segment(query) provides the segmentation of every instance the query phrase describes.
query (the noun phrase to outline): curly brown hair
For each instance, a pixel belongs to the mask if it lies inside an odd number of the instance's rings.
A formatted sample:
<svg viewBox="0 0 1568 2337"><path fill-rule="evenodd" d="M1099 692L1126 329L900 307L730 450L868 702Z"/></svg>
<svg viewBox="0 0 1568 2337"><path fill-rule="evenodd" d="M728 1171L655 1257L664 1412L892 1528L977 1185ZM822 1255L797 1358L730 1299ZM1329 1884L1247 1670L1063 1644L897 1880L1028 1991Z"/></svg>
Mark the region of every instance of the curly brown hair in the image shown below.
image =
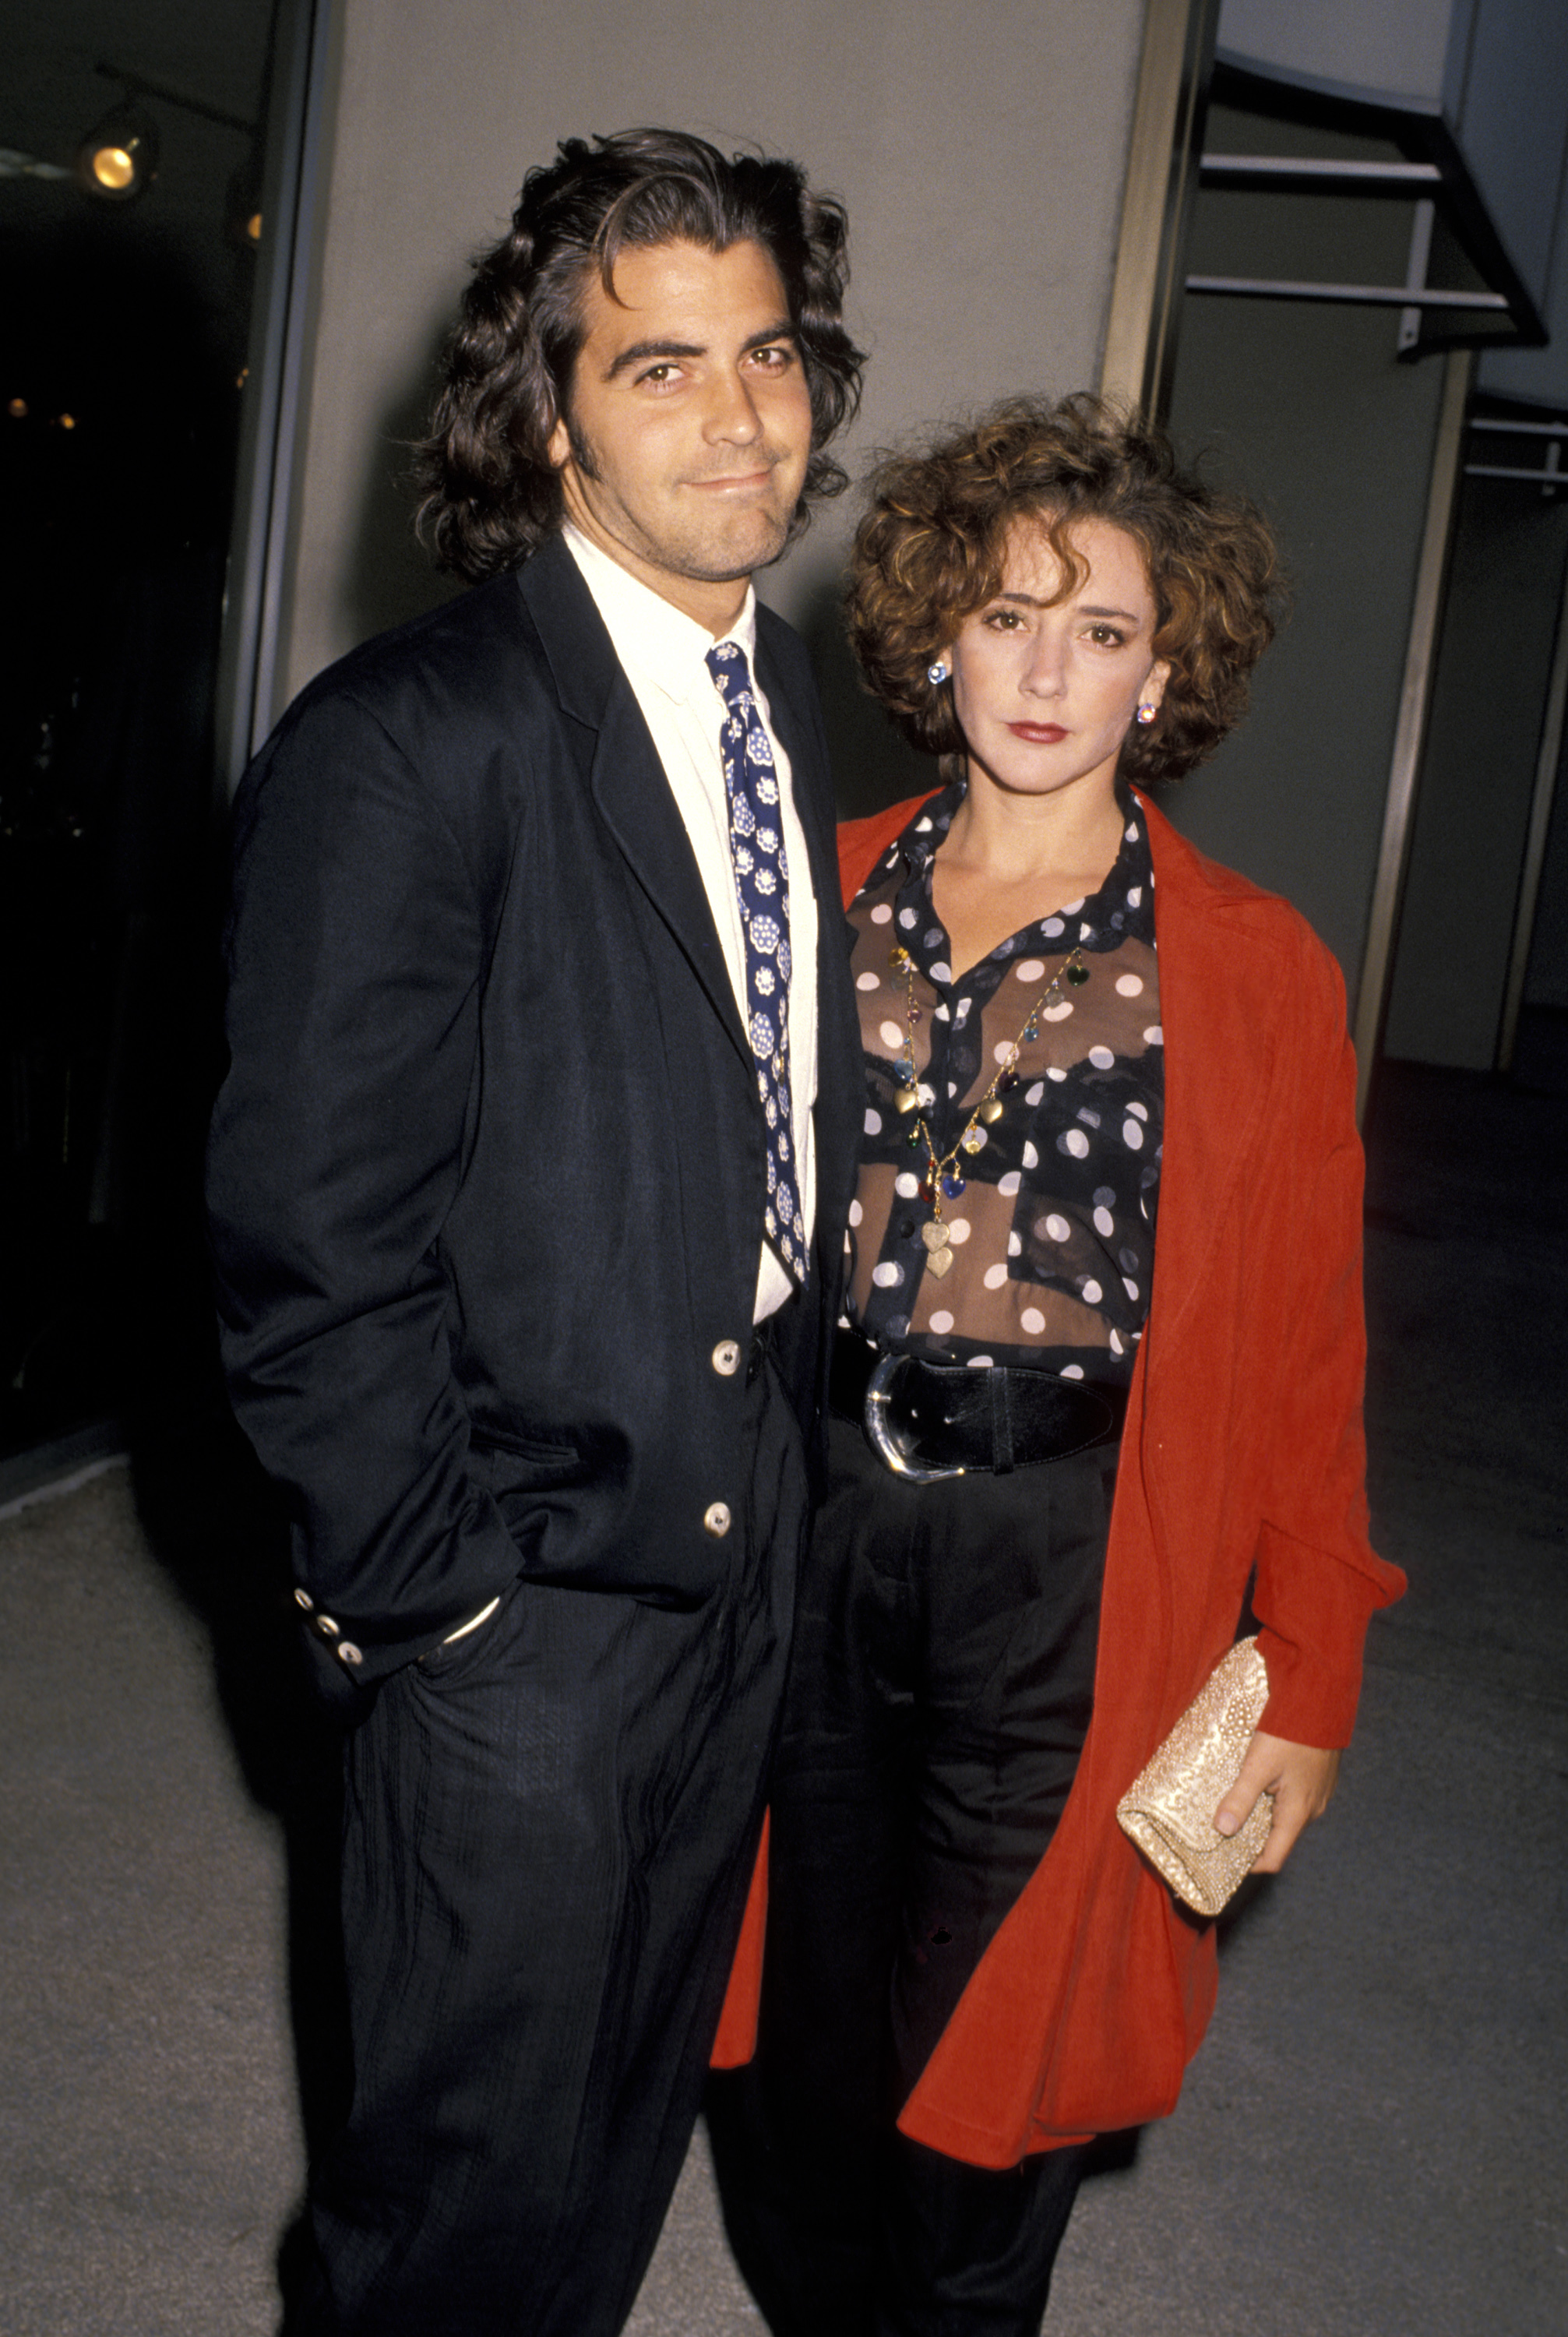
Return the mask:
<svg viewBox="0 0 1568 2337"><path fill-rule="evenodd" d="M808 497L838 494L848 481L824 448L858 406L862 358L841 322L848 272L846 213L834 199L812 193L797 163L743 153L729 160L705 140L671 130L642 129L561 143L555 161L526 174L508 234L478 258L446 357L445 383L415 469L424 491L417 523L440 564L475 582L514 566L561 524L562 483L547 450L557 419L567 417L572 371L585 335L583 294L594 273L612 298L614 264L622 251L684 240L720 253L744 240L759 242L777 265L800 348L813 415L812 452L790 538L806 526Z"/></svg>
<svg viewBox="0 0 1568 2337"><path fill-rule="evenodd" d="M1257 508L1181 469L1163 432L1084 393L1054 404L1014 398L928 448L884 459L869 484L870 504L855 535L847 603L849 637L867 684L916 748L939 755L964 749L949 681L933 686L926 670L959 625L1000 591L1009 532L1019 519L1039 521L1063 570L1062 598L1079 588L1087 570L1071 543L1073 524L1093 518L1123 528L1140 545L1157 610L1153 650L1171 669L1158 717L1129 731L1119 768L1136 782L1179 777L1208 756L1245 712L1250 670L1273 636L1282 585L1274 535Z"/></svg>

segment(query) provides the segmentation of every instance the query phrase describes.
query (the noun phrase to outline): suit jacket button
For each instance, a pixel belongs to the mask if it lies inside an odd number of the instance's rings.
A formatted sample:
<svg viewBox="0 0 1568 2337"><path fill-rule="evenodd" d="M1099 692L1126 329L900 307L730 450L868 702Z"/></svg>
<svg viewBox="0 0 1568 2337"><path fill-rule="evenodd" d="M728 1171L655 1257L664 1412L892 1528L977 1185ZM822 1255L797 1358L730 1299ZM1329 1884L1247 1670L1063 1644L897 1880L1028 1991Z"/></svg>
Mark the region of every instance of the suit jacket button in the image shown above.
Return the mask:
<svg viewBox="0 0 1568 2337"><path fill-rule="evenodd" d="M337 1648L336 1652L341 1661L352 1667L359 1665L363 1659L361 1650L353 1643L345 1639Z"/></svg>
<svg viewBox="0 0 1568 2337"><path fill-rule="evenodd" d="M340 1627L335 1619L328 1615L323 1614L317 1617L314 1627L322 1637L328 1639L337 1639L340 1634Z"/></svg>
<svg viewBox="0 0 1568 2337"><path fill-rule="evenodd" d="M712 1368L721 1376L733 1376L739 1369L741 1358L741 1348L736 1341L728 1339L720 1342L712 1350L710 1358Z"/></svg>
<svg viewBox="0 0 1568 2337"><path fill-rule="evenodd" d="M704 1513L703 1523L705 1530L715 1539L723 1538L729 1531L732 1523L730 1509L723 1501L715 1501L710 1505Z"/></svg>
<svg viewBox="0 0 1568 2337"><path fill-rule="evenodd" d="M314 1610L314 1601L305 1589L296 1587L293 1595L299 1609L307 1614Z"/></svg>

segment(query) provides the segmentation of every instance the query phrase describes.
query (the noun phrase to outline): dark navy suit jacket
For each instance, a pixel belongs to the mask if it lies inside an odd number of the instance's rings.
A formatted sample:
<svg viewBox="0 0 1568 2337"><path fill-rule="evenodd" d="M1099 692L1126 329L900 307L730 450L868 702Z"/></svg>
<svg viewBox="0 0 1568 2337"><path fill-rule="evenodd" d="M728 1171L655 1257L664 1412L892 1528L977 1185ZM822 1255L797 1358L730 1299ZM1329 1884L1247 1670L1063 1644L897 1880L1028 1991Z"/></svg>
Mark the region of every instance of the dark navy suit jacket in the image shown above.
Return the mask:
<svg viewBox="0 0 1568 2337"><path fill-rule="evenodd" d="M292 1508L297 1579L323 1686L345 1697L422 1652L524 1573L685 1606L701 1603L720 1570L706 1514L720 1501L742 1520L748 1459L738 1428L746 1377L716 1359L749 1341L767 1171L754 1066L697 865L643 720L575 562L556 539L520 569L353 652L301 695L250 771L239 795L229 1022L231 1059L211 1137L210 1201L225 1359L238 1417ZM759 609L758 674L791 768L820 908L817 1229L814 1276L780 1340L779 1364L808 1436L819 1410L859 1118L859 1052L837 887L832 807L819 711L803 647L782 621Z"/></svg>

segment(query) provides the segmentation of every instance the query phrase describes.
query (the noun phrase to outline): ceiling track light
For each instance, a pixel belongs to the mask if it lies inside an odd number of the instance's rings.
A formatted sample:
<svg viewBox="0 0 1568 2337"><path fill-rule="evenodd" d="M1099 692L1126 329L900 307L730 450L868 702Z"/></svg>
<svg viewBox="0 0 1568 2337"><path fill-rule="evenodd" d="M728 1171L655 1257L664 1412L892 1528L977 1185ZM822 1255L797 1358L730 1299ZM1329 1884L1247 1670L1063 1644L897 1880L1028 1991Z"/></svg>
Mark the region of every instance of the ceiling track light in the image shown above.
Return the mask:
<svg viewBox="0 0 1568 2337"><path fill-rule="evenodd" d="M156 177L160 138L156 122L141 101L146 97L256 137L256 123L173 86L113 64L100 63L93 68L98 74L122 86L122 98L83 140L75 155L74 176L88 193L105 201L127 202L144 193ZM246 216L244 236L253 244L260 236L259 187Z"/></svg>
<svg viewBox="0 0 1568 2337"><path fill-rule="evenodd" d="M158 128L148 112L128 93L83 139L76 152L75 176L85 191L102 200L115 202L132 201L144 193L156 176L159 153Z"/></svg>

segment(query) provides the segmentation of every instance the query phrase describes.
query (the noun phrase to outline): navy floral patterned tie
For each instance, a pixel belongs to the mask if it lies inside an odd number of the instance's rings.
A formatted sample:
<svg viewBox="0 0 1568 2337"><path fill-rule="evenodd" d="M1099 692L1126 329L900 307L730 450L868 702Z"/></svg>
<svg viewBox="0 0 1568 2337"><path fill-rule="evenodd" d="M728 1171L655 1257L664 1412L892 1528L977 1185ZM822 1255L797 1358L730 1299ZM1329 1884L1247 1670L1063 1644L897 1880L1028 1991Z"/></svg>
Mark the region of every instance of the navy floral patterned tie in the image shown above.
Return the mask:
<svg viewBox="0 0 1568 2337"><path fill-rule="evenodd" d="M789 1048L789 988L790 966L788 870L783 838L779 780L742 648L727 640L708 651L706 660L727 709L720 747L730 815L730 846L745 942L748 1029L769 1135L767 1203L763 1218L769 1240L797 1283L806 1279L806 1239L794 1149Z"/></svg>

